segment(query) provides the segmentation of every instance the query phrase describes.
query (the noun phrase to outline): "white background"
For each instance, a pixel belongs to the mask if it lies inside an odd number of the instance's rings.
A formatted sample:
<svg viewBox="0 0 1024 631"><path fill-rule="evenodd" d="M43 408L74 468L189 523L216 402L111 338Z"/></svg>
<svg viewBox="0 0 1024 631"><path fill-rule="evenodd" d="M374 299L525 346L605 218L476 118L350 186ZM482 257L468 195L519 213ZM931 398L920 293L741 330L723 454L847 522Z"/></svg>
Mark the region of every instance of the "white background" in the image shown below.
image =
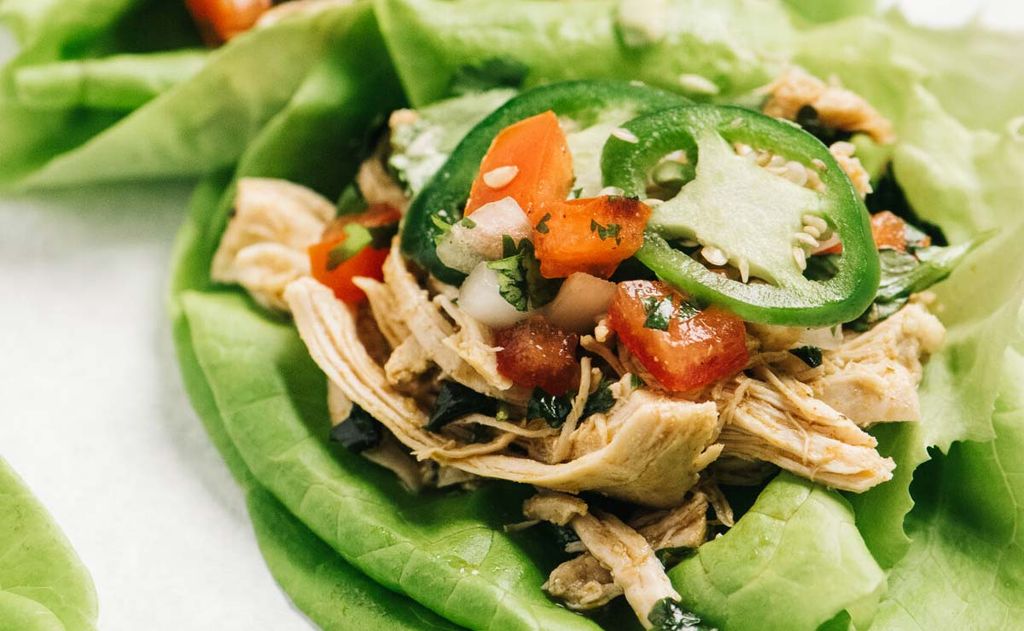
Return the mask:
<svg viewBox="0 0 1024 631"><path fill-rule="evenodd" d="M309 629L309 625L275 586L257 550L240 493L205 435L181 388L164 305L170 248L189 193L187 183L106 188L0 201L0 454L10 462L57 519L93 575L101 603L100 629L119 631ZM985 3L966 0L901 1L915 21L947 26L971 19ZM1024 9L1019 0L991 1L979 15L983 22L1002 27L1024 27ZM11 49L10 43L0 38L0 58Z"/></svg>

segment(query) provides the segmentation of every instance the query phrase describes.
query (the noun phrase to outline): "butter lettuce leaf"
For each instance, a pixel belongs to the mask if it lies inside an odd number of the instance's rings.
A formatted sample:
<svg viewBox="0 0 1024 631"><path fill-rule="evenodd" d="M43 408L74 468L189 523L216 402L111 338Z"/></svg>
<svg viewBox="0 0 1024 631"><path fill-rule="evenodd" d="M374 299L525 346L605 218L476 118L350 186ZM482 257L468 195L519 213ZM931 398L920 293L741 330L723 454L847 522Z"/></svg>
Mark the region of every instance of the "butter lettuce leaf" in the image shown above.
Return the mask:
<svg viewBox="0 0 1024 631"><path fill-rule="evenodd" d="M763 490L750 510L726 534L701 546L694 555L668 573L687 606L708 622L730 631L815 629L841 615L863 629L870 623L886 586L886 578L857 531L851 506L838 494L784 472Z"/></svg>
<svg viewBox="0 0 1024 631"><path fill-rule="evenodd" d="M0 631L93 631L99 613L93 580L62 532L4 459L0 458L0 575Z"/></svg>
<svg viewBox="0 0 1024 631"><path fill-rule="evenodd" d="M466 72L491 66L524 68L524 85L579 78L612 78L644 81L652 85L702 96L739 94L768 82L780 67L780 62L789 52L792 27L785 10L779 4L744 0L733 0L711 3L698 0L600 0L567 3L530 0L515 2L467 2L457 5L441 0L377 0L376 7L388 45L411 102L417 106L451 95Z"/></svg>

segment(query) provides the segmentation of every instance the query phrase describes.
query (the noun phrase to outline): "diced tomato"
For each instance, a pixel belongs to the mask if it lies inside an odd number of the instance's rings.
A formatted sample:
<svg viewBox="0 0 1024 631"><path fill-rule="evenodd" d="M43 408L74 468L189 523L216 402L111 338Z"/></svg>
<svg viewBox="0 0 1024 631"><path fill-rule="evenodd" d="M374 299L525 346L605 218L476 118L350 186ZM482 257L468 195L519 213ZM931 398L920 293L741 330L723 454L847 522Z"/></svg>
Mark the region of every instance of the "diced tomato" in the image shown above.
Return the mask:
<svg viewBox="0 0 1024 631"><path fill-rule="evenodd" d="M882 211L871 216L871 227L872 235L878 249L893 249L906 252L906 225L903 219L889 211Z"/></svg>
<svg viewBox="0 0 1024 631"><path fill-rule="evenodd" d="M609 310L609 324L621 341L646 370L667 390L681 392L696 390L735 373L744 368L749 358L745 340L745 326L739 317L716 307L707 308L689 317L681 309L684 298L663 282L639 280L619 283ZM649 313L667 298L671 299L672 309L659 323L649 323ZM658 329L659 324L665 324L665 330Z"/></svg>
<svg viewBox="0 0 1024 631"><path fill-rule="evenodd" d="M327 229L321 242L308 248L312 274L315 279L333 290L336 297L349 305L359 305L365 298L365 293L351 281L356 276L373 278L379 280L383 278L382 266L389 253L389 248L365 247L333 269L328 269L328 262L331 251L346 240L345 226L353 223L357 223L367 228L380 228L397 222L400 218L398 211L388 205L372 205L364 213L339 216Z"/></svg>
<svg viewBox="0 0 1024 631"><path fill-rule="evenodd" d="M565 135L553 111L549 111L520 121L504 129L496 136L483 160L478 174L472 186L465 212L467 216L483 205L512 196L534 224L539 218L536 207L538 202L550 200L564 200L570 192L573 181L572 159ZM506 183L497 175L512 173L516 174Z"/></svg>
<svg viewBox="0 0 1024 631"><path fill-rule="evenodd" d="M211 45L221 44L254 26L263 13L272 8L272 0L186 0L187 6L207 43Z"/></svg>
<svg viewBox="0 0 1024 631"><path fill-rule="evenodd" d="M578 335L556 327L540 316L527 319L509 328L497 331L495 343L501 348L497 353L497 367L499 372L510 379L517 385L530 388L539 387L550 394L559 395L578 386L580 376L578 363L575 355L579 340Z"/></svg>
<svg viewBox="0 0 1024 631"><path fill-rule="evenodd" d="M906 225L903 219L888 210L872 214L870 221L872 236L877 249L893 249L906 252ZM840 243L828 248L814 253L818 254L841 254L843 250L842 244ZM930 238L926 238L927 242L922 247L930 245Z"/></svg>
<svg viewBox="0 0 1024 631"><path fill-rule="evenodd" d="M542 275L548 278L566 277L575 272L584 272L602 278L609 278L620 263L634 254L643 244L643 232L651 213L650 208L637 200L615 196L605 196L593 198L542 203L543 214L534 225L533 240Z"/></svg>

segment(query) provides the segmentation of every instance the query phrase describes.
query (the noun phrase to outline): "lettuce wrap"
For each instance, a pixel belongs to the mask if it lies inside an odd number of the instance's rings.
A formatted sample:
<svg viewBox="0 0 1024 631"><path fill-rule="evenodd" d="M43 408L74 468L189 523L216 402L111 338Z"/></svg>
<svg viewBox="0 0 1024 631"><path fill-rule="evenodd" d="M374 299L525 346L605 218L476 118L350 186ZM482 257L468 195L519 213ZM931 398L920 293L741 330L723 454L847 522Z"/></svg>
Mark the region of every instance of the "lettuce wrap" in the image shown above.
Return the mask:
<svg viewBox="0 0 1024 631"><path fill-rule="evenodd" d="M0 531L3 535L0 551L3 562L0 566L0 629L15 631L90 631L95 630L98 613L96 593L90 576L64 535L17 475L4 460L0 458Z"/></svg>
<svg viewBox="0 0 1024 631"><path fill-rule="evenodd" d="M895 479L860 495L840 493L784 473L767 484L733 528L668 572L686 607L721 629L920 629L951 624L970 629L1002 628L1021 614L1019 532L1021 478L1012 457L1022 438L1020 315L1024 270L1009 263L1024 232L1016 205L1024 196L1024 147L1011 115L1024 85L1016 79L1011 40L990 40L975 32L922 33L892 17L867 16L815 25L823 14L802 12L794 26L785 7L762 3L668 3L688 20L658 21L658 3L444 3L433 0L383 0L336 13L344 37L247 148L233 177L279 177L305 185L334 200L354 173L368 129L403 102L390 63L411 103L419 107L456 93L491 87L522 87L573 78L641 79L699 100L741 101L793 59L819 75L836 74L892 120L898 140L889 150L892 172L921 219L940 227L955 244L995 227L1000 232L967 255L948 279L934 287L948 342L928 362L920 389L922 422L877 426L879 450L896 461ZM532 531L506 532L504 526L521 520L520 506L529 491L508 483L491 483L472 491L407 493L389 473L330 443L324 378L288 320L270 314L237 289L212 283L209 268L233 203L232 176L221 175L202 185L177 247L172 303L176 340L188 389L215 442L248 492L255 526L272 571L299 606L325 628L346 627L330 599L352 616L392 611L412 627L450 624L485 629L624 628L624 617L614 608L592 618L577 616L547 599L539 587L561 556L553 540ZM957 98L964 59L951 60L949 77L932 60L945 47L989 70L971 75L979 90L992 75L1008 77L988 111L968 108Z"/></svg>

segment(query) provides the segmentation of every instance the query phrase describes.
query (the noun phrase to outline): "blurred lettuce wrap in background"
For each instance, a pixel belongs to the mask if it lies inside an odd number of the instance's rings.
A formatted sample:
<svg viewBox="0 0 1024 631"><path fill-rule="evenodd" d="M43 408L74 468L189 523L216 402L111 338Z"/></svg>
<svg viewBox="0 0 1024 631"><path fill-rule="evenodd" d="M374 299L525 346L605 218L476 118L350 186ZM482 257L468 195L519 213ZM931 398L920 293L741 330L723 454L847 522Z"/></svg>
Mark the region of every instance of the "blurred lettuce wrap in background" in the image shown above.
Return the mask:
<svg viewBox="0 0 1024 631"><path fill-rule="evenodd" d="M95 590L91 578L65 536L6 461L0 458L0 569L0 629L7 631L93 631L96 627L98 608Z"/></svg>
<svg viewBox="0 0 1024 631"><path fill-rule="evenodd" d="M0 103L0 187L30 189L61 187L116 180L192 177L233 164L264 125L286 104L313 66L323 59L328 47L341 40L356 45L366 37L337 3L327 3L314 10L298 13L245 33L213 52L197 49L199 38L183 6L176 2L140 4L127 16L157 30L160 15L175 10L171 26L182 20L190 39L154 53L131 44L115 48L117 28L93 42L110 55L70 57L22 52L3 71L4 90ZM57 37L58 29L25 28L25 43ZM26 4L18 3L18 15L34 15ZM125 26L127 33L144 40L144 32Z"/></svg>

